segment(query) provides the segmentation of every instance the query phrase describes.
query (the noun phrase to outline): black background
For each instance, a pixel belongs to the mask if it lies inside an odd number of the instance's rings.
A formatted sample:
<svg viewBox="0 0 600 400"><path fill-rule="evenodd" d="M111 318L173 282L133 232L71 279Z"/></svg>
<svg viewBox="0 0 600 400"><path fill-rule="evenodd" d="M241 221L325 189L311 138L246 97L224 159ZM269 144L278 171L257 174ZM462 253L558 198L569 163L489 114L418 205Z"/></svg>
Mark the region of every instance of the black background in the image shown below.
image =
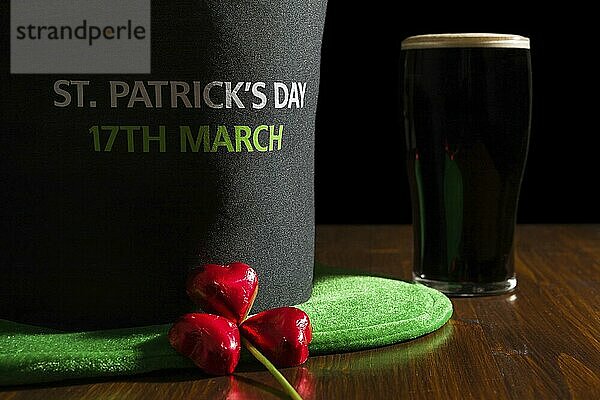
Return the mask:
<svg viewBox="0 0 600 400"><path fill-rule="evenodd" d="M519 223L575 223L600 222L599 199L596 193L599 181L596 145L598 104L596 46L593 40L593 14L570 4L568 8L550 8L529 13L520 9L487 5L469 9L443 8L431 3L420 6L391 2L374 2L351 6L347 2L329 1L322 54L320 98L317 119L316 180L316 214L318 223L411 223L411 210L405 162L405 148L400 81L402 70L400 43L406 36L428 33L459 32L487 32L520 34L531 38L533 79L533 118L529 155L521 193L518 219Z"/></svg>

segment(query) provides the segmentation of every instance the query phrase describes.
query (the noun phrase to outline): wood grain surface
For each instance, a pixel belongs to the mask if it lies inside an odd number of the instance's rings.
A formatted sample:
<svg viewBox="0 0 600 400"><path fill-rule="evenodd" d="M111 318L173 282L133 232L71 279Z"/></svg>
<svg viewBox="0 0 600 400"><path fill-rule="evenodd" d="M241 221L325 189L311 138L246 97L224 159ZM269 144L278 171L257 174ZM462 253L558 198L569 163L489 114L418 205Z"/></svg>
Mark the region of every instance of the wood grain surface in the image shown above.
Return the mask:
<svg viewBox="0 0 600 400"><path fill-rule="evenodd" d="M452 299L455 311L451 321L438 331L409 342L368 351L313 357L302 367L283 369L283 373L306 399L600 399L600 225L535 225L517 227L517 290L511 294L487 297ZM274 399L285 398L274 379L258 364L248 366L231 377L209 378L196 371L164 371L142 376L89 381L76 381L59 384L0 389L0 399L230 399ZM332 266L360 269L406 280L410 279L412 252L411 226L319 226L317 232L317 260Z"/></svg>

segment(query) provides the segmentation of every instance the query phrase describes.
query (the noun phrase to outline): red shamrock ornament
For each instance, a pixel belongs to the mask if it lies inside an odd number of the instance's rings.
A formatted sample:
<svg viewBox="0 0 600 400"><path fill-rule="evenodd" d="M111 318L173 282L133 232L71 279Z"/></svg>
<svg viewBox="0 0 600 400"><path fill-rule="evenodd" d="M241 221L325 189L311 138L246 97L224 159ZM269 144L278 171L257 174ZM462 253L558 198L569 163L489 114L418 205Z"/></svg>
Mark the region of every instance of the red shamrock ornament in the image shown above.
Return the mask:
<svg viewBox="0 0 600 400"><path fill-rule="evenodd" d="M286 367L303 364L309 358L308 346L312 338L312 329L308 315L303 311L294 307L283 307L264 311L248 318L248 314L258 293L258 281L256 272L249 266L238 261L227 265L207 264L192 271L186 285L186 290L190 298L207 313L192 313L183 315L172 327L168 334L169 341L177 351L193 360L196 365L208 374L217 375L231 374L235 369L240 357L241 341L252 354L269 369L293 398L300 398L296 391L273 366Z"/></svg>

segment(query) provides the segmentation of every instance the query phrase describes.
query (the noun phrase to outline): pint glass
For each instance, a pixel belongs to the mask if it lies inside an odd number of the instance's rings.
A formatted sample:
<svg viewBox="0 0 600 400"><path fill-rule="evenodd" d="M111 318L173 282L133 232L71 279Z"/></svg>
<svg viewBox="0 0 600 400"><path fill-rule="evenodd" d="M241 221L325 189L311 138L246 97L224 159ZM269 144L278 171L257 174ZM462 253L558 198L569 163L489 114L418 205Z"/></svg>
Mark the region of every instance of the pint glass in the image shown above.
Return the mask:
<svg viewBox="0 0 600 400"><path fill-rule="evenodd" d="M519 194L528 148L531 114L531 70L529 39L521 36L498 34L440 34L408 37L402 44L405 65L403 87L405 129L408 154L408 170L413 209L414 257L413 276L414 280L453 295L466 296L509 292L516 287L514 264L514 235Z"/></svg>

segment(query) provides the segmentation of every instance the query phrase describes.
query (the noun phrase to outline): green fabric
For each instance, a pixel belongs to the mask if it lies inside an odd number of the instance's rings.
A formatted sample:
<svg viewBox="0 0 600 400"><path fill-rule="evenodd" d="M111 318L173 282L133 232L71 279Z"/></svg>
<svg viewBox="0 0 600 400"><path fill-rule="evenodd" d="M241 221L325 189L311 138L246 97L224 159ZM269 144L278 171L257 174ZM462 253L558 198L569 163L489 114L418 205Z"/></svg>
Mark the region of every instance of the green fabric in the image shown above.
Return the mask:
<svg viewBox="0 0 600 400"><path fill-rule="evenodd" d="M364 275L317 266L313 292L309 301L298 306L309 315L313 328L313 340L310 346L311 355L358 350L393 344L421 336L440 328L452 316L452 303L442 293L424 286L391 279ZM165 337L170 325L161 325L90 332L66 333L0 320L0 385L10 385L56 381L66 379L139 374L162 369L194 367L191 362L174 351ZM241 363L249 362L249 354L244 352Z"/></svg>

